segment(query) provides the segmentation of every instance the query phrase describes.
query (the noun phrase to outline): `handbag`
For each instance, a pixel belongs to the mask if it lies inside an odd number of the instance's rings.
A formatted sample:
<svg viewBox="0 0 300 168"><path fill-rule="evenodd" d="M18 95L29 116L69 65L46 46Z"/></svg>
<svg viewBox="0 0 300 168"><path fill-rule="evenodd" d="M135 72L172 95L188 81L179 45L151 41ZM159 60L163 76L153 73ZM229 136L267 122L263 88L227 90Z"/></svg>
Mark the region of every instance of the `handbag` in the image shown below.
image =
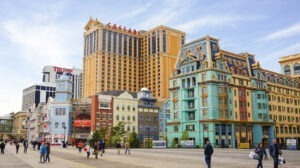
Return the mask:
<svg viewBox="0 0 300 168"><path fill-rule="evenodd" d="M259 159L259 157L255 152L251 151L249 155L249 158L257 160Z"/></svg>
<svg viewBox="0 0 300 168"><path fill-rule="evenodd" d="M85 146L84 151L87 151L87 147L86 148Z"/></svg>
<svg viewBox="0 0 300 168"><path fill-rule="evenodd" d="M278 159L278 164L281 165L282 165L286 163L285 159L281 156L279 156Z"/></svg>

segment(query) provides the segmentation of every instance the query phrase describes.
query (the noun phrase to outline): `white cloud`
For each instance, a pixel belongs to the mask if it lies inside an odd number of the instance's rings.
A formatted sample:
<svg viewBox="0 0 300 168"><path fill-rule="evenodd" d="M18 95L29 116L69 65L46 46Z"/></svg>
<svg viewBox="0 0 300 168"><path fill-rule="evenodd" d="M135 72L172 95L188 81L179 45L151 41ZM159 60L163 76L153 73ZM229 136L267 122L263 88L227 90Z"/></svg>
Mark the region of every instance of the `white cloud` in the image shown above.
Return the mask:
<svg viewBox="0 0 300 168"><path fill-rule="evenodd" d="M45 4L37 7L37 10L20 10L18 17L6 17L0 21L0 31L1 37L6 44L0 46L0 57L5 59L5 64L2 63L0 67L0 76L5 76L7 80L0 82L0 95L1 93L0 104L1 110L0 115L14 111L18 111L21 110L22 95L22 90L37 83L41 83L42 75L41 76L42 67L46 65L53 65L67 67L75 66L81 69L82 53L82 30L83 24L67 20L59 23L59 18L65 6L65 3L53 3L50 5Z"/></svg>
<svg viewBox="0 0 300 168"><path fill-rule="evenodd" d="M192 3L188 1L172 0L174 1L166 0L162 2L161 3L161 9L158 11L154 10L149 12L148 19L144 20L141 21L136 27L139 29L148 29L153 28L153 25L165 25L172 21L176 20L176 17L180 16L183 13L187 11L191 8L192 4Z"/></svg>
<svg viewBox="0 0 300 168"><path fill-rule="evenodd" d="M79 60L81 56L81 51L79 46L75 46L71 47L70 45L74 45L73 41L75 37L80 37L80 32L76 33L72 28L80 25L69 25L69 27L65 25L55 24L50 24L42 25L35 23L31 23L24 20L14 20L10 21L4 21L1 25L5 34L10 41L16 45L18 49L22 51L21 57L27 61L32 63L33 66L37 66L49 64L60 64L61 66L69 64L71 60L71 56L78 55ZM80 38L76 39L80 41Z"/></svg>
<svg viewBox="0 0 300 168"><path fill-rule="evenodd" d="M122 20L130 19L134 18L143 13L147 11L152 5L152 3L145 3L147 4L143 4L143 6L139 6L134 8L136 9L131 11L131 12L124 14L123 14L114 21L115 22L117 23L118 22Z"/></svg>
<svg viewBox="0 0 300 168"><path fill-rule="evenodd" d="M295 44L294 44L282 49L277 50L269 54L261 56L261 57L257 59L262 63L263 67L263 68L276 71L276 72L280 72L280 64L270 64L270 62L279 61L279 58L285 56L293 54L298 53L300 52L300 42Z"/></svg>
<svg viewBox="0 0 300 168"><path fill-rule="evenodd" d="M201 16L200 19L196 19L188 21L184 23L180 24L174 27L189 33L194 33L199 31L199 29L206 27L211 27L209 28L226 26L229 27L234 27L240 22L257 20L263 18L261 17L256 16L248 17L250 16L232 15L219 14L217 15L211 15Z"/></svg>
<svg viewBox="0 0 300 168"><path fill-rule="evenodd" d="M262 38L261 41L266 41L280 39L288 37L295 35L300 34L300 23L297 23L295 24L285 28L282 30L277 31L265 36L265 37Z"/></svg>

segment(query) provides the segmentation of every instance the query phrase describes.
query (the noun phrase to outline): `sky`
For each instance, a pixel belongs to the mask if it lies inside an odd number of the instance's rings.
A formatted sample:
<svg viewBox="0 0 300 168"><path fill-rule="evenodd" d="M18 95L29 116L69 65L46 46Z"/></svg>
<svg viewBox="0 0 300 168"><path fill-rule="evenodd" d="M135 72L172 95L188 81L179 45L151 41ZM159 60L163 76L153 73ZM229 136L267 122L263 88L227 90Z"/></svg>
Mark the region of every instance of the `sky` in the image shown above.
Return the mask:
<svg viewBox="0 0 300 168"><path fill-rule="evenodd" d="M187 42L200 38L207 35L220 39L220 49L236 53L248 52L254 54L257 60L263 68L280 72L279 58L291 54L300 53L300 14L299 10L300 0L255 0L251 1L241 0L167 0L86 0L53 0L49 1L31 0L0 0L0 74L1 78L0 87L0 116L12 112L17 112L21 110L22 98L22 90L32 85L42 83L42 68L46 65L52 65L70 68L82 68L84 26L91 17L105 24L109 23L120 25L139 30L148 30L159 25L164 25L184 31L187 36Z"/></svg>

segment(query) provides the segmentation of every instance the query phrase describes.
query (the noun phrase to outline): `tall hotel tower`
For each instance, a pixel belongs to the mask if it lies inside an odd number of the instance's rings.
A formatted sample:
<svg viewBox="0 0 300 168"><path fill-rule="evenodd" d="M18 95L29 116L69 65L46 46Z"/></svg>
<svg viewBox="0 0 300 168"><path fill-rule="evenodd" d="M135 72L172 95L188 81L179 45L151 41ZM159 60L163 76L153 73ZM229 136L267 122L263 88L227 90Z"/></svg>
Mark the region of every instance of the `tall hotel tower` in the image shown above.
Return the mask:
<svg viewBox="0 0 300 168"><path fill-rule="evenodd" d="M140 88L146 87L153 92L153 97L164 98L168 98L168 78L171 76L177 57L182 46L185 42L185 33L165 26L158 26L148 31L139 31L124 27L115 25L109 23L105 25L97 20L91 18L85 26L84 39L83 75L83 97L88 97L102 91L119 90L124 90L132 92L136 92L140 90Z"/></svg>

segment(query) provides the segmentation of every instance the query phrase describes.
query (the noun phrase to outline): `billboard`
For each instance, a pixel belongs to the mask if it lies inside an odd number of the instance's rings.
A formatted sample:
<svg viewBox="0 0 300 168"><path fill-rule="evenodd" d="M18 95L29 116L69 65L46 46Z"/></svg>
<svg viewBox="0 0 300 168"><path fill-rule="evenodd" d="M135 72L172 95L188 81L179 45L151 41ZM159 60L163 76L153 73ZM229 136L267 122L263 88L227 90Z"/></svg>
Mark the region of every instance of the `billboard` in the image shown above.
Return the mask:
<svg viewBox="0 0 300 168"><path fill-rule="evenodd" d="M74 126L77 127L91 127L91 120L75 120L74 122Z"/></svg>
<svg viewBox="0 0 300 168"><path fill-rule="evenodd" d="M153 140L152 148L166 148L166 141L164 140Z"/></svg>
<svg viewBox="0 0 300 168"><path fill-rule="evenodd" d="M182 148L194 148L194 140L181 140L181 144L180 142Z"/></svg>
<svg viewBox="0 0 300 168"><path fill-rule="evenodd" d="M288 150L296 150L297 148L297 146L296 139L286 139L287 149Z"/></svg>

